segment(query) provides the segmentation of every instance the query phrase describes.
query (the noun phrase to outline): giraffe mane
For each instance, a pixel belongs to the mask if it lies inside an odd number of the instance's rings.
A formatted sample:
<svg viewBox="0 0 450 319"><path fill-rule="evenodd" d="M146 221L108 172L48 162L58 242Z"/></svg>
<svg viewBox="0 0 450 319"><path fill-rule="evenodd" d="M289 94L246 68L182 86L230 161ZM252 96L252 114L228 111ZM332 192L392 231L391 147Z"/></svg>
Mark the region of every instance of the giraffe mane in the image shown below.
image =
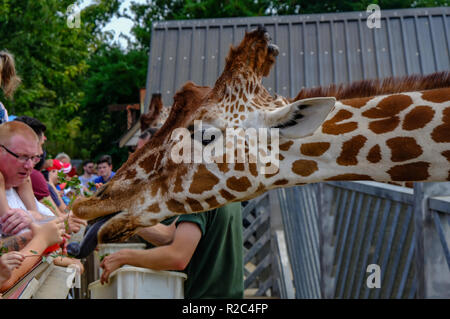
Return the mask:
<svg viewBox="0 0 450 319"><path fill-rule="evenodd" d="M421 75L417 74L401 77L391 77L383 79L371 79L359 81L348 84L340 84L338 85L332 84L327 87L321 87L302 89L292 101L295 101L306 98L332 96L338 100L347 99L368 97L386 94L392 94L413 91L421 91L439 88L450 87L450 71L443 71L434 73L427 75Z"/></svg>
<svg viewBox="0 0 450 319"><path fill-rule="evenodd" d="M160 93L154 93L153 95L152 93L152 98L150 103L149 110L146 114L143 114L140 118L141 131L143 131L148 128L151 127L155 126L156 123L160 116L163 105L161 95Z"/></svg>

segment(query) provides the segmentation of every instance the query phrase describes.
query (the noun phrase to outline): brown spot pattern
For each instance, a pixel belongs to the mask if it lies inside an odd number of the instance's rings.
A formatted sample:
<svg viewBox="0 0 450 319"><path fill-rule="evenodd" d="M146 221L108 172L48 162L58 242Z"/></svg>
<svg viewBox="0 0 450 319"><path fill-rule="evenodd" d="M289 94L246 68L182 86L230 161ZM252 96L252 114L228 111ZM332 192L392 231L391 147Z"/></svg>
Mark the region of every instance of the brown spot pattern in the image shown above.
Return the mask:
<svg viewBox="0 0 450 319"><path fill-rule="evenodd" d="M344 166L357 165L358 161L357 156L359 152L364 145L367 140L367 138L361 135L358 135L343 143L342 148L341 154L336 160L338 164Z"/></svg>
<svg viewBox="0 0 450 319"><path fill-rule="evenodd" d="M374 121L369 124L369 129L374 132L374 133L379 134L390 132L394 130L399 124L400 123L400 119L398 116L394 116L394 117L382 120Z"/></svg>
<svg viewBox="0 0 450 319"><path fill-rule="evenodd" d="M245 168L244 163L236 163L234 167L235 170L238 171L244 171Z"/></svg>
<svg viewBox="0 0 450 319"><path fill-rule="evenodd" d="M426 180L429 176L428 169L431 163L423 162L416 162L402 165L398 165L393 167L386 172L391 175L391 180L396 181L417 181Z"/></svg>
<svg viewBox="0 0 450 319"><path fill-rule="evenodd" d="M363 116L373 119L382 118L392 117L396 115L413 103L411 97L401 94L396 94L384 98L375 107L368 110L362 113Z"/></svg>
<svg viewBox="0 0 450 319"><path fill-rule="evenodd" d="M326 134L338 135L356 130L358 126L357 122L350 122L341 124L337 124L340 122L351 118L353 114L346 110L340 110L333 118L329 120L324 122L322 126L322 132Z"/></svg>
<svg viewBox="0 0 450 319"><path fill-rule="evenodd" d="M158 203L155 203L151 205L145 210L148 212L152 212L156 213L160 212L160 208Z"/></svg>
<svg viewBox="0 0 450 319"><path fill-rule="evenodd" d="M449 161L450 163L450 150L446 150L448 151L444 151L441 153L445 158L446 156L447 161Z"/></svg>
<svg viewBox="0 0 450 319"><path fill-rule="evenodd" d="M128 170L127 170L125 175L125 179L134 179L136 177L137 173L138 172L134 169L130 169Z"/></svg>
<svg viewBox="0 0 450 319"><path fill-rule="evenodd" d="M391 149L391 160L394 162L399 162L408 160L416 158L423 153L421 146L417 144L414 138L408 137L396 137L398 138L393 138L386 141L387 146Z"/></svg>
<svg viewBox="0 0 450 319"><path fill-rule="evenodd" d="M368 101L372 99L372 97L367 97L369 98L359 98L345 99L340 101L344 104L358 109L366 105Z"/></svg>
<svg viewBox="0 0 450 319"><path fill-rule="evenodd" d="M255 163L249 163L249 170L252 175L256 177L257 176L258 176L257 164Z"/></svg>
<svg viewBox="0 0 450 319"><path fill-rule="evenodd" d="M417 106L405 116L402 127L405 130L409 130L409 131L422 128L433 119L435 112L431 107L427 106Z"/></svg>
<svg viewBox="0 0 450 319"><path fill-rule="evenodd" d="M240 178L233 177L227 179L226 184L230 189L235 191L242 192L246 191L251 185L251 184L248 178L244 176Z"/></svg>
<svg viewBox="0 0 450 319"><path fill-rule="evenodd" d="M294 142L292 141L287 141L289 142L284 143L280 145L279 144L279 149L283 151L288 151L291 146L292 146Z"/></svg>
<svg viewBox="0 0 450 319"><path fill-rule="evenodd" d="M377 144L371 148L367 156L367 160L372 163L376 163L380 161L382 159L380 146Z"/></svg>
<svg viewBox="0 0 450 319"><path fill-rule="evenodd" d="M288 184L288 180L286 179L280 179L282 180L278 180L273 183L273 185L279 185L277 186L284 185Z"/></svg>
<svg viewBox="0 0 450 319"><path fill-rule="evenodd" d="M204 192L205 191L211 190L219 181L219 179L207 169L205 165L201 164L200 164L197 171L196 172L193 177L192 183L189 189L189 192L195 194L200 194Z"/></svg>
<svg viewBox="0 0 450 319"><path fill-rule="evenodd" d="M316 143L306 143L301 145L300 150L303 155L310 156L320 156L328 150L330 146L330 143L326 142L318 142Z"/></svg>
<svg viewBox="0 0 450 319"><path fill-rule="evenodd" d="M187 199L186 197L186 201L190 207L192 211L196 212L204 210L201 204L196 200L188 197Z"/></svg>
<svg viewBox="0 0 450 319"><path fill-rule="evenodd" d="M214 208L220 206L220 205L215 196L211 196L213 197L208 198L205 200L209 206L209 208Z"/></svg>
<svg viewBox="0 0 450 319"><path fill-rule="evenodd" d="M433 131L431 135L432 139L437 142L440 143L446 143L450 142L450 108L446 108L443 112L443 119L442 117L443 124L436 127Z"/></svg>
<svg viewBox="0 0 450 319"><path fill-rule="evenodd" d="M169 210L176 213L186 213L186 212L185 208L183 204L173 199L172 199L168 201L167 200L166 204Z"/></svg>
<svg viewBox="0 0 450 319"><path fill-rule="evenodd" d="M227 191L223 189L222 188L219 192L220 194L225 200L230 201L234 200L236 197Z"/></svg>
<svg viewBox="0 0 450 319"><path fill-rule="evenodd" d="M448 101L450 101L450 88L442 88L444 89L439 89L431 90L423 92L422 97L422 99L432 102L437 103L442 103Z"/></svg>
<svg viewBox="0 0 450 319"><path fill-rule="evenodd" d="M344 181L348 180L352 181L365 180L373 180L370 176L366 175L358 174L354 174L348 173L350 174L343 174L334 176L326 179L328 181Z"/></svg>
<svg viewBox="0 0 450 319"><path fill-rule="evenodd" d="M362 113L362 115L368 118L375 119L383 119L369 123L369 129L378 134L389 132L394 130L400 123L400 119L397 115L403 110L412 104L413 100L409 96L401 94L396 94L384 98L374 107Z"/></svg>
<svg viewBox="0 0 450 319"><path fill-rule="evenodd" d="M318 166L316 162L311 160L298 160L292 163L292 170L295 174L300 175L305 177L310 175L314 173L314 172L318 170Z"/></svg>

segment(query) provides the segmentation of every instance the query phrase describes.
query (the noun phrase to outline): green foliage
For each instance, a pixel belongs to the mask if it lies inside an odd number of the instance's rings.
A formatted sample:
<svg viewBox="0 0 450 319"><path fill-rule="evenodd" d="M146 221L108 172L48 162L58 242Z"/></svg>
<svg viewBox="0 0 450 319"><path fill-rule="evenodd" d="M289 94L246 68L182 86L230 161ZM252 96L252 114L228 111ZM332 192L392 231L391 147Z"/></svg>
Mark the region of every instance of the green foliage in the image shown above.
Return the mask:
<svg viewBox="0 0 450 319"><path fill-rule="evenodd" d="M114 112L108 112L108 105L115 104L129 104L139 103L139 89L145 87L145 83L147 68L147 54L141 50L131 50L125 53L120 48L113 46L103 45L91 57L89 61L89 68L83 88L85 95L82 103L83 107L79 114L83 120L83 129L76 143L83 149L92 150L85 154L84 158L92 158L99 157L104 154L112 155L115 169L128 158L128 152L126 148L119 149L117 145L120 138L127 130L126 123L126 111Z"/></svg>

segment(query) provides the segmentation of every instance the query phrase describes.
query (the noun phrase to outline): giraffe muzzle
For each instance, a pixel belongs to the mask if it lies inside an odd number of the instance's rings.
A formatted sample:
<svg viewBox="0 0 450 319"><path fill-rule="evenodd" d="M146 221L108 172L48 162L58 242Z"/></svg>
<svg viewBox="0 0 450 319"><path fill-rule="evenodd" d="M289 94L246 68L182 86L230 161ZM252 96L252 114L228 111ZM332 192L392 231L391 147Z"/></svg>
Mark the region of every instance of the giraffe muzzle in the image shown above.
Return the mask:
<svg viewBox="0 0 450 319"><path fill-rule="evenodd" d="M268 48L268 52L274 56L278 56L279 52L279 47L277 45L273 44L269 44Z"/></svg>

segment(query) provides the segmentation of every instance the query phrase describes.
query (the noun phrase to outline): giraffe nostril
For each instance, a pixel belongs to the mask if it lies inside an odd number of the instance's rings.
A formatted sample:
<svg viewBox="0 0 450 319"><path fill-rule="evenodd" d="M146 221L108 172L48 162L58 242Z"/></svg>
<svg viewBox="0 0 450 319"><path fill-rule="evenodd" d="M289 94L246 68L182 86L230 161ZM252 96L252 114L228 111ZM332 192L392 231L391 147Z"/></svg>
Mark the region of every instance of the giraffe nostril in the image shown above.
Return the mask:
<svg viewBox="0 0 450 319"><path fill-rule="evenodd" d="M277 56L279 54L279 50L278 46L274 44L270 44L268 47L268 48L269 54L270 52L273 56Z"/></svg>

